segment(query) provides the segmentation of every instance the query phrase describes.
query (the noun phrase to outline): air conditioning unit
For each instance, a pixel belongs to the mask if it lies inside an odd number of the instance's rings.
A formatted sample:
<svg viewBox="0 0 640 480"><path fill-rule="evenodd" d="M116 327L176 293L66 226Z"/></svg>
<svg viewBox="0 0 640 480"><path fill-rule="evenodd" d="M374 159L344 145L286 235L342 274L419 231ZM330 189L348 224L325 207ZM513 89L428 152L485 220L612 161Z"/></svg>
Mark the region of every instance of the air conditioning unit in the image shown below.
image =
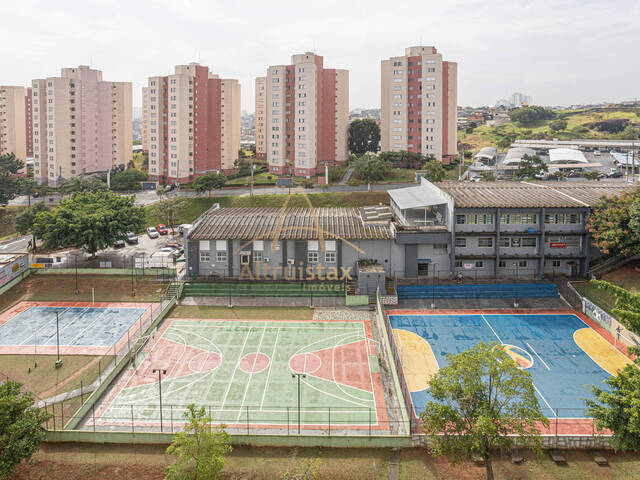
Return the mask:
<svg viewBox="0 0 640 480"><path fill-rule="evenodd" d="M287 259L287 264L290 265L294 265L295 263L295 259Z"/></svg>
<svg viewBox="0 0 640 480"><path fill-rule="evenodd" d="M263 261L267 263L271 260L267 257L264 257L263 260Z"/></svg>

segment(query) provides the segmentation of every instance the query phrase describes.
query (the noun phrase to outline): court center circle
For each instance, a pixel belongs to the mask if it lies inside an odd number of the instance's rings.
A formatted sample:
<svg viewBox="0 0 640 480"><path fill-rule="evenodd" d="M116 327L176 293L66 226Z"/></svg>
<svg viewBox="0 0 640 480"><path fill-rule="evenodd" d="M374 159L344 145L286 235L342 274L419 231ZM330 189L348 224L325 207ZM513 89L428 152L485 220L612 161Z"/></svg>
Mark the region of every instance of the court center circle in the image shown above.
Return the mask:
<svg viewBox="0 0 640 480"><path fill-rule="evenodd" d="M311 374L317 371L321 367L322 361L316 354L312 353L302 353L293 356L290 360L289 364L290 368L293 372L300 373Z"/></svg>
<svg viewBox="0 0 640 480"><path fill-rule="evenodd" d="M239 367L243 372L248 373L257 373L262 371L266 369L270 362L270 358L266 354L257 352L255 353L250 353L244 356L239 362Z"/></svg>
<svg viewBox="0 0 640 480"><path fill-rule="evenodd" d="M190 370L197 373L208 372L216 369L221 363L221 357L218 353L212 352L202 352L192 357L188 365Z"/></svg>

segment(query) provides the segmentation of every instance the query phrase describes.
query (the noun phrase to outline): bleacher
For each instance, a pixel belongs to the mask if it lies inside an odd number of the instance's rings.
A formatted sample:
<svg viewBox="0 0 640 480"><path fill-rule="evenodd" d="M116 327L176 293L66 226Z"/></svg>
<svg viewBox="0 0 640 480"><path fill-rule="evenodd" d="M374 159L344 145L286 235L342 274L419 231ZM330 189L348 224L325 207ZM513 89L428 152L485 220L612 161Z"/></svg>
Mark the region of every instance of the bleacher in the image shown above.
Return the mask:
<svg viewBox="0 0 640 480"><path fill-rule="evenodd" d="M534 283L530 284L489 284L467 285L397 285L398 299L428 299L433 298L446 299L501 298L551 298L558 297L558 293L555 284L549 283Z"/></svg>
<svg viewBox="0 0 640 480"><path fill-rule="evenodd" d="M250 296L273 297L290 297L329 296L345 296L344 283L340 282L315 282L311 283L307 282L185 282L183 292L183 296Z"/></svg>

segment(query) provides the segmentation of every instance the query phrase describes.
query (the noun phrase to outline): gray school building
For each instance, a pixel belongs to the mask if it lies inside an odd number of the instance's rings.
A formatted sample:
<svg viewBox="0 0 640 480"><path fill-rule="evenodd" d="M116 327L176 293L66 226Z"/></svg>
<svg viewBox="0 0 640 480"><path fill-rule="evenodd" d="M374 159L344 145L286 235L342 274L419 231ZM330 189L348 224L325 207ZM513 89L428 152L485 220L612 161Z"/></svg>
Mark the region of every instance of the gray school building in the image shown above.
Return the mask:
<svg viewBox="0 0 640 480"><path fill-rule="evenodd" d="M550 274L585 276L593 259L600 254L592 245L586 225L591 206L600 202L602 197L616 195L634 187L618 182L543 182L539 183L511 182L442 182L435 184L422 179L419 186L390 190L391 205L356 208L211 208L196 221L186 235L187 277L301 280L342 280L357 277L360 271L371 271L372 265L392 278L436 277L444 280L460 274L464 277L513 279L541 277Z"/></svg>

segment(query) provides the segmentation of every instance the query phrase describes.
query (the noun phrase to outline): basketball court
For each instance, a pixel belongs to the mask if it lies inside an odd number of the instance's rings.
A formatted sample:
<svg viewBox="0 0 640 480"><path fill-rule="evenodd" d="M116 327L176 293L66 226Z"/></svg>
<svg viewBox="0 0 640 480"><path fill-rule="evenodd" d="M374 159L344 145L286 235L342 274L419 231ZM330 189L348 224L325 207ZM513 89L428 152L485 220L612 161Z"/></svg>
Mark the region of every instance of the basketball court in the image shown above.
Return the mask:
<svg viewBox="0 0 640 480"><path fill-rule="evenodd" d="M402 368L412 398L414 414L419 415L431 399L428 389L428 379L441 367L447 364L446 354L456 354L476 346L478 342L495 342L522 367L530 373L542 412L557 426L559 419L565 427L565 433L577 433L586 428L590 434L592 424L579 421L585 417L585 405L583 399L591 397L589 386L593 384L605 389L604 380L631 362L624 353L614 347L605 332L586 316L574 311L499 311L448 311L435 313L423 311L391 310L387 312L402 362Z"/></svg>
<svg viewBox="0 0 640 480"><path fill-rule="evenodd" d="M0 354L34 354L43 355L56 354L59 342L61 355L103 355L121 350L145 323L152 313L152 303L107 303L97 302L93 303L73 302L30 302L24 301L17 304L0 315Z"/></svg>
<svg viewBox="0 0 640 480"><path fill-rule="evenodd" d="M388 429L387 414L375 347L369 321L299 321L184 319L176 318L167 320L136 358L136 364L125 371L95 409L96 425L130 428L160 426L160 377L162 393L162 420L165 431L182 424L182 414L189 403L205 407L215 423L224 423L230 428L296 433L299 419L301 430L351 430ZM298 393L300 397L300 414L298 418Z"/></svg>

